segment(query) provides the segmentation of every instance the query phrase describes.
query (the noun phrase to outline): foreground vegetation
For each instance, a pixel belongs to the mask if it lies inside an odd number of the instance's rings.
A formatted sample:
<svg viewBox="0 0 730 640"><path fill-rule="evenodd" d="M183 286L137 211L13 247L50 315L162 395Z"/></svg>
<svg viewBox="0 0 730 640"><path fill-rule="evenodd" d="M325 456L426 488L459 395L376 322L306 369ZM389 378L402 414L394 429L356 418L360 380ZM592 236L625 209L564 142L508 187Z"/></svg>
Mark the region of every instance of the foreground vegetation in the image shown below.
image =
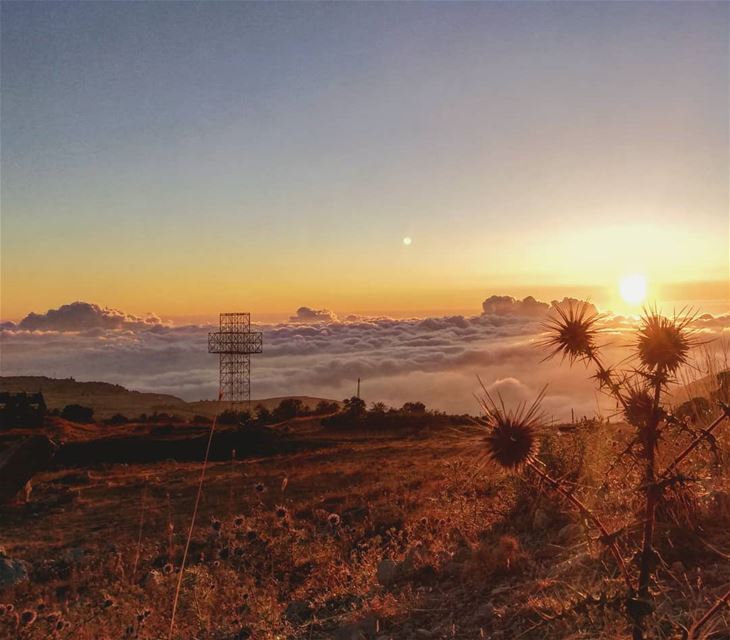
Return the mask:
<svg viewBox="0 0 730 640"><path fill-rule="evenodd" d="M705 401L698 396L674 408L666 396L671 380L688 361L692 338L677 321L645 320L636 365L620 371L602 363L591 317L579 309L559 314L548 342L557 352L594 365L598 386L617 401L622 421L583 420L576 424L544 427L538 403L511 408L485 391L483 420L439 415L414 402L396 410L350 398L327 414L286 404L287 420L268 427L246 423L238 413L229 417L234 428L281 433L289 446L256 459L222 461L199 463L164 462L86 466L38 475L28 501L2 508L2 565L22 566L30 578L0 587L0 637L102 639L107 638L290 639L531 638L729 638L730 618L726 605L730 575L730 443L726 426L728 372L712 372Z"/></svg>

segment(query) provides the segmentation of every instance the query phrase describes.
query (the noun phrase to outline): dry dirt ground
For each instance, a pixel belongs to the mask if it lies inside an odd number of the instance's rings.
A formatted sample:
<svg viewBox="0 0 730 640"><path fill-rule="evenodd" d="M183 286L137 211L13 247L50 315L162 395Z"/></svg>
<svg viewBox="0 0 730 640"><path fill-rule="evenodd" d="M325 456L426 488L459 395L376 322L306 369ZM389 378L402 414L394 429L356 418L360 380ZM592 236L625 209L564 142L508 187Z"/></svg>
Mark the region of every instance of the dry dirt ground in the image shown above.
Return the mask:
<svg viewBox="0 0 730 640"><path fill-rule="evenodd" d="M0 592L0 638L23 638L270 639L551 638L627 638L620 577L594 534L556 497L543 494L536 478L511 476L480 465L467 437L452 428L401 434L327 432L311 419L285 425L286 433L314 446L263 458L216 461L208 465L183 577L180 570L201 474L201 463L104 464L54 470L35 477L29 502L0 507L0 541L8 557L26 561L31 580ZM652 638L671 638L709 607L730 582L730 513L726 460L705 456L695 464L703 473L701 484L672 493L662 512L656 608L651 633ZM636 472L626 465L608 473L623 445L619 428L599 425L548 438L541 454L551 472L571 478L576 490L614 528L629 525L621 543L628 559L636 535L635 496L620 486ZM713 638L730 638L727 609L710 624ZM177 585L181 587L173 630L169 629Z"/></svg>

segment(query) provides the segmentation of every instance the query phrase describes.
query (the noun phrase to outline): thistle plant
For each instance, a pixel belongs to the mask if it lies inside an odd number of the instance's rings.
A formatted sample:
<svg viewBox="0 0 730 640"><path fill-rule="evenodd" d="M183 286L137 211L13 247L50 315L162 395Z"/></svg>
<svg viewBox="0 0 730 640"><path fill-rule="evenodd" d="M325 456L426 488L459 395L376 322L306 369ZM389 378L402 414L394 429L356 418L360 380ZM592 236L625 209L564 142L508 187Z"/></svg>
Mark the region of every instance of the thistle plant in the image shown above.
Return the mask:
<svg viewBox="0 0 730 640"><path fill-rule="evenodd" d="M501 397L493 398L482 385L484 395L480 398L485 417L487 432L482 440L483 456L507 470L527 470L538 475L546 486L558 493L598 530L600 541L608 547L626 584L625 609L631 625L633 640L644 640L649 617L654 610L652 579L659 559L654 547L657 507L666 488L685 478L677 475L679 466L730 414L730 407L720 402L721 413L687 445L662 472L657 468L663 432L674 419L664 408L668 386L675 382L679 371L687 365L691 350L697 342L690 328L693 316L689 314L666 318L656 308L645 310L625 365L621 368L609 366L604 362L598 341L600 316L586 302L555 308L545 327L547 334L541 345L549 350L546 360L559 355L572 365L579 361L593 370L592 378L600 390L615 400L625 421L633 428L634 435L627 451L641 467L642 477L638 490L642 498L639 547L634 555L636 562L629 566L619 548L619 540L629 528L611 533L598 516L582 502L562 480L551 478L538 458L539 433L544 423L540 405L545 393L544 388L530 407L523 404L512 410L506 408ZM697 623L702 627L717 605Z"/></svg>

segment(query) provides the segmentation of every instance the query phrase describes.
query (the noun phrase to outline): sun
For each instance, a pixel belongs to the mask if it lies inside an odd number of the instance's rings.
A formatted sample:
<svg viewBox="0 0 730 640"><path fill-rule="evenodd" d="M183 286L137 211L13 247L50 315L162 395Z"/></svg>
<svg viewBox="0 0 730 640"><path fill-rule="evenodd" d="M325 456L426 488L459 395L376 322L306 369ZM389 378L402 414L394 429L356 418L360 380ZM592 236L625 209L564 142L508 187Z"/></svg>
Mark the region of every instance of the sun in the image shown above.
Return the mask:
<svg viewBox="0 0 730 640"><path fill-rule="evenodd" d="M405 246L410 246L412 243L412 238L408 236L405 236L402 241Z"/></svg>
<svg viewBox="0 0 730 640"><path fill-rule="evenodd" d="M637 305L645 299L647 292L647 281L645 276L640 274L631 274L620 279L619 286L620 294L624 301L633 305Z"/></svg>

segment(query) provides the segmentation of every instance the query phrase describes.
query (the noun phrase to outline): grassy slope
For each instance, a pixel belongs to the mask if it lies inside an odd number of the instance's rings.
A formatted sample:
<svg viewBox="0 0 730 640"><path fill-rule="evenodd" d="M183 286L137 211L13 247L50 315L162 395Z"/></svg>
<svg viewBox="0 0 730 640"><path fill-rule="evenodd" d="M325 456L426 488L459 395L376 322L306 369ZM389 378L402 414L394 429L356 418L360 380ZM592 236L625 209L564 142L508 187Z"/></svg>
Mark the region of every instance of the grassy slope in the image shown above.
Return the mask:
<svg viewBox="0 0 730 640"><path fill-rule="evenodd" d="M0 391L19 392L42 392L49 409L62 409L65 405L75 403L94 408L95 418L104 419L118 412L131 418L141 414L164 413L175 414L185 418L191 418L197 414L211 417L230 407L232 403L212 401L201 401L189 403L172 395L141 392L129 390L121 386L102 382L79 382L72 379L57 379L38 376L18 376L14 377L0 377ZM271 409L278 405L283 398L271 398L251 401L253 406L260 403ZM303 396L290 396L301 399L303 403L313 408L322 398Z"/></svg>
<svg viewBox="0 0 730 640"><path fill-rule="evenodd" d="M346 432L322 434L310 420L290 423L288 432L331 439L329 448L246 460L213 463L209 466L178 612L176 638L236 638L242 628L261 640L360 637L340 633L349 624L358 624L363 637L410 638L623 638L627 630L621 612L594 604L581 608L587 595L621 593L621 580L610 576L612 563L559 501L540 495L533 486L488 468L475 472L473 456L461 441L438 431L406 436ZM0 596L18 607L34 606L41 598L62 611L76 640L119 636L145 606L151 611L135 638L166 638L177 575L172 567L180 563L200 472L200 464L165 462L147 465L109 466L47 473L37 477L31 503L1 509L2 541L10 555L34 562L33 585ZM663 565L659 573L661 622L688 620L703 610L730 576L730 563L691 536L682 538L682 527L670 546L662 545ZM608 438L559 436L541 454L552 465L578 460L581 487L597 486L604 480L602 470L624 446ZM612 530L632 517L634 494L616 489L626 472L622 471L613 478L608 495L581 489L581 496L598 509ZM705 541L723 553L730 551L726 535L730 514L715 510L704 487L691 518ZM384 585L377 579L378 566L385 557L401 563L397 579ZM301 620L286 617L288 603L300 600L310 602L314 617ZM726 471L714 476L714 490L730 488ZM40 622L24 637L45 639L46 627ZM102 610L96 605L109 593L115 606ZM342 522L335 528L326 519L335 512ZM220 532L211 527L213 517L222 521ZM673 637L657 626L656 638ZM237 513L244 519L240 528L233 523ZM277 506L285 507L284 517L277 516Z"/></svg>

